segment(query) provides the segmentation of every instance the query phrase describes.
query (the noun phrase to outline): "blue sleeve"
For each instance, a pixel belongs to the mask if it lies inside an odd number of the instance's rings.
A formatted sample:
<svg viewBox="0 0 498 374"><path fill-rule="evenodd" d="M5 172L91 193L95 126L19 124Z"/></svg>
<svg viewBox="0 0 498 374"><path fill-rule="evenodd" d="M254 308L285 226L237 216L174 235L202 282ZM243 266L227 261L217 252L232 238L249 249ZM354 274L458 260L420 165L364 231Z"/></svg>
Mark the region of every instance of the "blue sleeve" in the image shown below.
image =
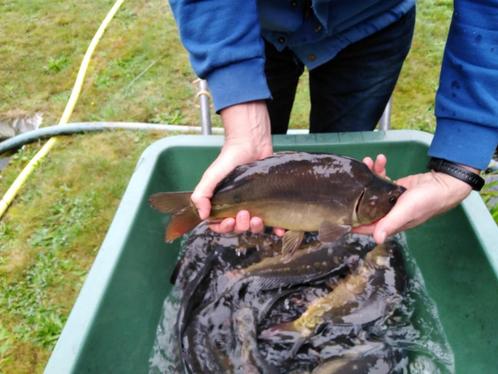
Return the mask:
<svg viewBox="0 0 498 374"><path fill-rule="evenodd" d="M264 45L261 35L256 0L170 0L170 4L177 22L183 44L188 51L193 69L198 76L207 80L213 98L216 111L239 103L270 98L270 92L268 88L264 71Z"/></svg>
<svg viewBox="0 0 498 374"><path fill-rule="evenodd" d="M439 88L436 98L436 109L437 125L435 135L429 151L430 156L442 158L480 169L485 169L498 143L498 0L455 0L453 17L445 50Z"/></svg>

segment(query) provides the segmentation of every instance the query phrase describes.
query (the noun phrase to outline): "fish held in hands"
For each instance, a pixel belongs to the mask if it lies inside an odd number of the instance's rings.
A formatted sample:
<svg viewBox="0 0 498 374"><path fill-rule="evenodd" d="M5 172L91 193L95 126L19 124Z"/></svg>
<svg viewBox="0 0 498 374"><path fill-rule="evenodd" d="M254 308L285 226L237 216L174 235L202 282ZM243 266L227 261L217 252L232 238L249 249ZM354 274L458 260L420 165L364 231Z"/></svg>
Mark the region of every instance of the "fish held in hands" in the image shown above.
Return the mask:
<svg viewBox="0 0 498 374"><path fill-rule="evenodd" d="M389 212L405 189L373 173L363 162L350 158L327 153L281 152L261 160L239 166L220 182L214 192L211 202L211 215L208 220L218 220L229 217L233 217L241 210L248 210L252 216L260 217L267 226L280 227L288 230L283 238L283 252L291 254L299 247L305 231L318 231L320 242L330 242L336 240L351 230L352 227L377 221ZM165 240L171 241L189 231L199 223L200 219L195 208L190 201L191 192L161 192L151 196L149 200L152 207L164 213L173 214L166 230Z"/></svg>

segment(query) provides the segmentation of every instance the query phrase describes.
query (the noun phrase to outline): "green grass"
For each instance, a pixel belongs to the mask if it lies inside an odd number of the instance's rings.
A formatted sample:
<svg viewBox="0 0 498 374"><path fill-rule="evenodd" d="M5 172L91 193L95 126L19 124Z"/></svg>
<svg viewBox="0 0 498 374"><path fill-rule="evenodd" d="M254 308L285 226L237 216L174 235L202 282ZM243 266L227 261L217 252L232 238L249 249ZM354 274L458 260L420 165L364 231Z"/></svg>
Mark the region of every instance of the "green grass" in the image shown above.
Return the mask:
<svg viewBox="0 0 498 374"><path fill-rule="evenodd" d="M181 112L186 123L198 123L194 86L192 82L195 78L189 67L188 59L177 37L176 28L166 1L127 1L112 22L98 47L90 66L81 97L71 121L87 120L124 120L147 121L177 111ZM44 113L45 124L57 122L64 108L84 53L95 32L114 1L70 1L15 0L0 3L0 17L2 28L0 35L0 55L3 61L0 65L0 81L3 87L0 91L0 113L17 108L29 111L37 110Z"/></svg>
<svg viewBox="0 0 498 374"><path fill-rule="evenodd" d="M146 146L162 135L133 132L110 132L62 138L29 180L0 224L0 373L37 373L42 371L109 225L139 156ZM177 124L195 124L199 122L199 110L195 96L194 75L189 67L188 58L178 39L175 24L165 0L126 1L113 21L98 47L89 69L82 93L71 121L126 121L165 122ZM63 2L52 0L12 0L0 2L0 61L0 114L16 109L31 113L38 111L44 113L44 124L56 123L63 111L84 53L92 36L114 1L67 0ZM416 32L412 50L405 65L394 96L393 123L394 128L434 129L433 100L438 80L439 68L452 5L452 1L420 0ZM25 147L17 153L0 177L0 193L4 193L24 165L40 147L40 143ZM291 127L302 127L308 119L307 87L301 83L291 121Z"/></svg>
<svg viewBox="0 0 498 374"><path fill-rule="evenodd" d="M481 196L488 207L492 216L494 220L498 223L498 178L498 173L494 172L493 174L490 174L490 176L494 176L496 178L492 181L487 183L483 188L481 192Z"/></svg>
<svg viewBox="0 0 498 374"><path fill-rule="evenodd" d="M64 139L52 152L31 179L0 225L0 309L2 313L2 324L0 328L0 367L6 372L41 372L51 350L60 333L71 307L103 238L138 157L144 148L161 135L129 132L117 132L106 134L76 136ZM38 148L34 146L19 153L5 174L5 182L14 177L14 171ZM2 181L2 186L9 184ZM32 359L25 360L26 355Z"/></svg>

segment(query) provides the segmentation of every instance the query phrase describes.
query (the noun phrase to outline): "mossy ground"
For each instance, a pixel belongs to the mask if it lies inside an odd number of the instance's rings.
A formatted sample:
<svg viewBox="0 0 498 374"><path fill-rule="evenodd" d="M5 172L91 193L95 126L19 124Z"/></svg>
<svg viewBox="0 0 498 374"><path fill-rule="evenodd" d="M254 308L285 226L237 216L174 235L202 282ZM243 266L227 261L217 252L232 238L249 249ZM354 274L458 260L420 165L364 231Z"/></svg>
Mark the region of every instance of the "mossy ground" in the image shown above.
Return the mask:
<svg viewBox="0 0 498 374"><path fill-rule="evenodd" d="M163 135L152 133L119 131L62 138L33 174L0 224L0 373L34 373L42 371L109 225L138 158L144 148ZM195 97L194 75L189 66L188 58L179 41L174 21L165 0L135 1L125 2L100 43L90 66L81 96L70 121L132 121L195 124L199 122L199 110ZM56 124L65 106L80 63L88 44L113 1L69 0L63 2L52 0L13 0L0 3L0 61L0 114L13 110L21 110L27 113L43 112L45 124ZM417 26L412 50L404 67L393 100L393 127L434 131L433 103L445 39L451 14L452 1L420 0L418 4ZM15 154L7 168L1 171L0 193L4 193L24 165L41 146L42 142L25 147ZM308 113L306 79L303 75L291 121L291 127L306 127ZM214 117L216 126L221 123Z"/></svg>

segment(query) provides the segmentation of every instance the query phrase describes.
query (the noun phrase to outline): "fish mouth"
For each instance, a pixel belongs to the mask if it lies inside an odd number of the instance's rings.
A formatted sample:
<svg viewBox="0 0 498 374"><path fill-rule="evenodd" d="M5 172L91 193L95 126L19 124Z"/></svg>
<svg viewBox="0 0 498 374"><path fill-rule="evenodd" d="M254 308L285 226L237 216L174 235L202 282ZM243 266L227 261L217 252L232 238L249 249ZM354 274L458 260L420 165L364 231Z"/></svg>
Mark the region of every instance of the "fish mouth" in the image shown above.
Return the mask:
<svg viewBox="0 0 498 374"><path fill-rule="evenodd" d="M396 185L397 187L398 198L401 194L402 194L407 191L407 187L406 189L405 187L400 185Z"/></svg>
<svg viewBox="0 0 498 374"><path fill-rule="evenodd" d="M391 193L390 192L389 203L392 203L390 204L395 205L400 196L407 190L405 187L398 185L397 184L397 188Z"/></svg>

